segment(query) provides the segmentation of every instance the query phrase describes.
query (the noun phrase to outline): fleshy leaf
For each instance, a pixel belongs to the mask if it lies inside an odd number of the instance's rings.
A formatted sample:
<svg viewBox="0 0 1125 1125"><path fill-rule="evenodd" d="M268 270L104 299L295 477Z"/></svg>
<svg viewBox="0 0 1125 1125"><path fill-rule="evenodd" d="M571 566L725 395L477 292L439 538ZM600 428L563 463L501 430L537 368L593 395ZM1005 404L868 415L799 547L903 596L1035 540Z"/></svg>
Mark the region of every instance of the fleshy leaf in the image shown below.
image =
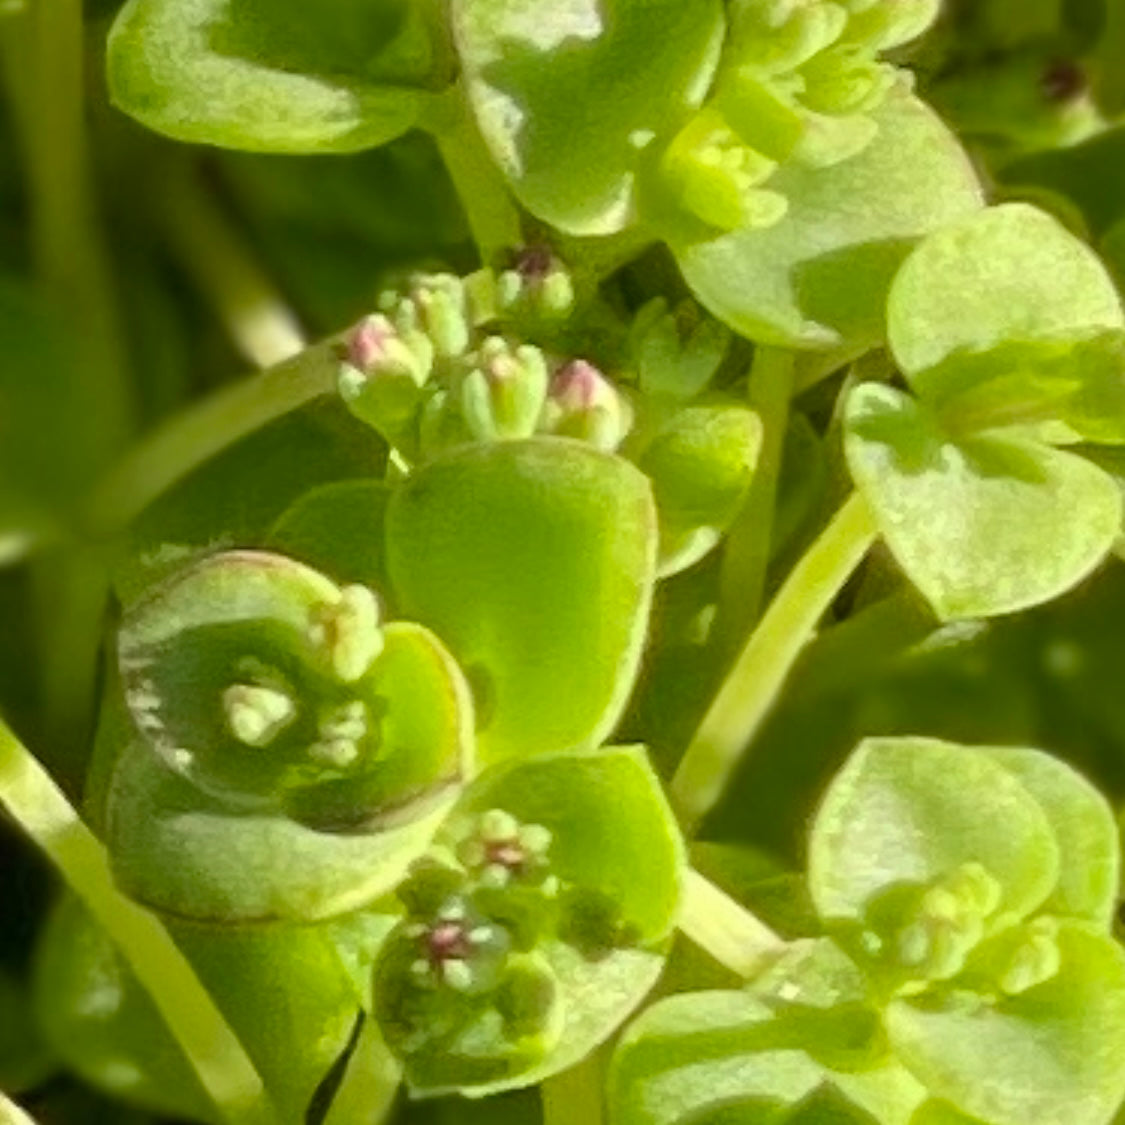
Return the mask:
<svg viewBox="0 0 1125 1125"><path fill-rule="evenodd" d="M1000 896L993 916L1022 918L1044 902L1058 881L1060 857L1051 823L1041 807L1012 773L976 749L930 739L906 737L865 739L832 783L814 820L809 851L809 887L818 911L823 919L862 919L876 898L899 886L923 886L972 865L980 865L998 885Z"/></svg>
<svg viewBox="0 0 1125 1125"><path fill-rule="evenodd" d="M471 102L484 138L522 203L536 216L571 234L602 235L621 230L632 217L633 178L641 151L657 134L702 100L717 66L725 24L720 0L600 0L458 0L452 5L455 32Z"/></svg>
<svg viewBox="0 0 1125 1125"><path fill-rule="evenodd" d="M312 489L287 509L269 532L266 545L269 549L298 560L330 576L338 582L357 582L379 590L387 584L383 556L383 520L390 493L389 485L377 480L350 480L335 482Z"/></svg>
<svg viewBox="0 0 1125 1125"><path fill-rule="evenodd" d="M1097 935L1075 923L1065 922L1057 933L1062 962L1056 975L1018 995L993 998L972 994L953 994L945 1000L894 1001L885 1012L885 1022L895 1054L935 1096L946 1099L969 1116L996 1125L1100 1125L1109 1120L1125 1093L1125 1073L1119 1064L1125 1036L1125 952L1109 937Z"/></svg>
<svg viewBox="0 0 1125 1125"><path fill-rule="evenodd" d="M114 103L149 127L180 140L262 152L347 152L383 144L413 127L427 98L426 85L433 81L434 51L420 7L398 0L372 5L359 0L330 0L311 7L296 0L131 0L117 17L108 45L109 83Z"/></svg>
<svg viewBox="0 0 1125 1125"><path fill-rule="evenodd" d="M1120 874L1120 842L1113 811L1102 794L1069 765L1048 754L1032 749L988 747L982 751L1014 775L1040 805L1051 824L1059 849L1060 858L1058 883L1041 908L1045 913L1076 918L1108 929L1116 906Z"/></svg>
<svg viewBox="0 0 1125 1125"><path fill-rule="evenodd" d="M885 540L905 573L943 619L999 615L1052 600L1085 579L1109 553L1121 527L1121 497L1109 476L1076 455L1012 437L982 436L952 442L919 403L889 387L866 383L853 391L847 403L845 450L851 474L873 510Z"/></svg>
<svg viewBox="0 0 1125 1125"><path fill-rule="evenodd" d="M1079 339L1096 330L1125 326L1120 300L1109 275L1093 251L1064 228L1056 219L1026 204L1014 203L993 207L927 236L904 262L891 287L887 307L888 339L898 364L909 377L934 366L957 351L979 352L1013 341Z"/></svg>
<svg viewBox="0 0 1125 1125"><path fill-rule="evenodd" d="M981 192L966 156L943 124L920 101L899 91L873 114L880 128L874 140L860 154L831 167L818 170L786 165L769 183L791 201L787 215L770 228L737 230L717 238L672 241L672 249L695 296L715 315L751 340L791 347L874 346L884 335L884 304L891 281L914 239L980 208Z"/></svg>
<svg viewBox="0 0 1125 1125"><path fill-rule="evenodd" d="M432 628L450 648L475 689L478 715L478 756L483 763L601 742L615 726L634 683L647 624L656 555L656 514L648 480L629 463L570 439L539 438L461 449L414 472L392 499L387 514L387 563L398 610Z"/></svg>
<svg viewBox="0 0 1125 1125"><path fill-rule="evenodd" d="M738 514L753 475L761 442L761 421L751 410L736 404L687 406L674 414L669 424L646 446L638 458L638 464L652 480L660 521L660 573L665 576L694 564L716 545Z"/></svg>

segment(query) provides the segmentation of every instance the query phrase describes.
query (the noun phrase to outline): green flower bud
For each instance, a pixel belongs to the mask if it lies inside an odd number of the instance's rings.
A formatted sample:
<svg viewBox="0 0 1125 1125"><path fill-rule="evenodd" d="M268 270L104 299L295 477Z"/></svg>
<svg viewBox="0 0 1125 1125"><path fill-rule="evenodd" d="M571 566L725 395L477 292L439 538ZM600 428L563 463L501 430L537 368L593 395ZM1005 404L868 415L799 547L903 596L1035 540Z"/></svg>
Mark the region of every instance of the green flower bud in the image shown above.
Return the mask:
<svg viewBox="0 0 1125 1125"><path fill-rule="evenodd" d="M447 273L415 274L409 279L405 295L392 290L384 294L380 300L380 308L391 316L401 331L420 330L429 339L437 356L444 358L460 356L468 349L472 335L472 319L467 292L461 278Z"/></svg>
<svg viewBox="0 0 1125 1125"><path fill-rule="evenodd" d="M632 427L632 411L627 401L606 377L586 360L576 359L567 363L557 371L551 383L550 392L544 411L545 428L548 432L578 438L608 452L615 451Z"/></svg>
<svg viewBox="0 0 1125 1125"><path fill-rule="evenodd" d="M288 693L272 686L253 684L232 684L223 692L223 706L229 730L239 742L252 747L266 747L292 722L297 713L296 704Z"/></svg>
<svg viewBox="0 0 1125 1125"><path fill-rule="evenodd" d="M768 227L779 221L789 207L783 195L759 188L776 171L777 163L744 143L715 107L702 109L677 135L661 157L660 167L663 180L680 207L709 225L723 231L746 227Z"/></svg>
<svg viewBox="0 0 1125 1125"><path fill-rule="evenodd" d="M514 253L509 266L496 277L496 298L497 308L501 315L508 318L534 321L563 319L573 310L575 302L575 290L572 277L559 260L546 247L528 246Z"/></svg>
<svg viewBox="0 0 1125 1125"><path fill-rule="evenodd" d="M684 301L671 313L664 298L656 298L640 310L630 331L630 347L637 370L640 388L643 393L686 401L701 393L711 381L728 353L733 336L727 326L704 314L694 301Z"/></svg>
<svg viewBox="0 0 1125 1125"><path fill-rule="evenodd" d="M1019 995L1058 976L1061 966L1061 953L1058 942L1058 923L1054 918L1045 917L1036 919L1027 927L1024 938L1013 951L997 982L1002 992L1010 996Z"/></svg>
<svg viewBox="0 0 1125 1125"><path fill-rule="evenodd" d="M529 437L535 432L546 400L549 378L546 362L540 349L527 345L513 346L501 337L489 337L472 358L473 366L460 380L459 394L463 416L469 433L478 441L510 440Z"/></svg>
<svg viewBox="0 0 1125 1125"><path fill-rule="evenodd" d="M322 651L334 675L345 684L361 679L383 648L384 640L380 627L381 614L377 598L371 590L358 584L341 588L338 601L323 604L314 611L309 628L309 641L318 649Z"/></svg>

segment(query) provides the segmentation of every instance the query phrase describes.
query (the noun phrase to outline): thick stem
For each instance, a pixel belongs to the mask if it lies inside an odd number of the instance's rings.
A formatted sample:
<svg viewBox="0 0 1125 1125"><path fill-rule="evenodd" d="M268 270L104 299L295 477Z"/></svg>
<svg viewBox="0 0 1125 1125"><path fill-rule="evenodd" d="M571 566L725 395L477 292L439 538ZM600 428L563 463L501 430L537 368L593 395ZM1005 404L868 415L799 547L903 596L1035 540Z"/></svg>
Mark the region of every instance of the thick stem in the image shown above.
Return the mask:
<svg viewBox="0 0 1125 1125"><path fill-rule="evenodd" d="M203 1086L230 1125L275 1125L277 1118L255 1068L189 964L157 919L116 890L104 850L50 777L6 725L0 721L0 801L24 832L41 848L109 936L143 987L148 991L172 1033L196 1071Z"/></svg>
<svg viewBox="0 0 1125 1125"><path fill-rule="evenodd" d="M368 1015L364 1021L355 1050L347 1066L344 1077L324 1121L324 1125L354 1125L357 1121L367 1125L381 1125L389 1116L394 1106L401 1078L401 1068L382 1040L376 1021Z"/></svg>
<svg viewBox="0 0 1125 1125"><path fill-rule="evenodd" d="M579 1064L545 1080L540 1089L544 1125L602 1125L604 1118L604 1077L601 1053L595 1051Z"/></svg>
<svg viewBox="0 0 1125 1125"><path fill-rule="evenodd" d="M693 869L688 872L679 925L680 931L721 964L743 978L752 979L786 948L786 942L736 901L698 872Z"/></svg>
<svg viewBox="0 0 1125 1125"><path fill-rule="evenodd" d="M195 167L187 160L174 160L158 181L156 218L174 251L246 360L263 370L289 359L301 352L306 343L298 319L256 260L253 253L216 200L210 196Z"/></svg>
<svg viewBox="0 0 1125 1125"><path fill-rule="evenodd" d="M109 537L122 529L164 491L219 452L268 423L333 390L339 363L337 356L338 340L332 339L313 346L292 359L270 370L226 387L171 419L141 443L110 472L96 491L87 518L87 530L95 537Z"/></svg>
<svg viewBox="0 0 1125 1125"><path fill-rule="evenodd" d="M762 443L752 482L741 512L725 543L721 581L717 642L722 652L733 655L759 616L770 557L779 478L788 421L794 374L794 357L792 352L759 346L750 376L749 402L762 423Z"/></svg>
<svg viewBox="0 0 1125 1125"><path fill-rule="evenodd" d="M458 87L444 98L426 123L432 132L463 207L483 265L491 266L502 251L519 246L523 238L519 213L506 183L490 154L471 114L465 105L463 92Z"/></svg>
<svg viewBox="0 0 1125 1125"><path fill-rule="evenodd" d="M859 493L852 495L795 567L734 664L690 744L672 782L672 795L687 829L693 828L720 799L726 784L752 738L775 701L797 657L813 635L819 621L876 538L876 527L871 513Z"/></svg>

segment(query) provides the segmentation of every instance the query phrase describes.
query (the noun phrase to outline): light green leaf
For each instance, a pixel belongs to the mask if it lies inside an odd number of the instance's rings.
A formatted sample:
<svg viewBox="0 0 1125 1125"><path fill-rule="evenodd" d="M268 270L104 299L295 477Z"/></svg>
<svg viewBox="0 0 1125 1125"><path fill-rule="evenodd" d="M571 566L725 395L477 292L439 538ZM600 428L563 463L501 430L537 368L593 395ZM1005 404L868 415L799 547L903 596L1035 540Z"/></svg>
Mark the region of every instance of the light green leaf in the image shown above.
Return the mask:
<svg viewBox="0 0 1125 1125"><path fill-rule="evenodd" d="M715 0L457 0L452 5L455 32L470 101L485 139L521 202L536 216L573 235L605 235L621 230L632 218L634 173L644 146L702 100L715 72L725 28L723 5Z"/></svg>
<svg viewBox="0 0 1125 1125"><path fill-rule="evenodd" d="M1078 456L1014 437L982 436L952 442L918 403L890 387L864 383L851 393L846 408L845 452L853 478L874 512L882 535L905 573L943 619L999 615L1049 601L1085 579L1109 553L1121 527L1121 495L1105 473Z"/></svg>
<svg viewBox="0 0 1125 1125"><path fill-rule="evenodd" d="M642 451L636 461L652 481L660 522L660 574L664 577L692 565L714 548L738 515L751 481L761 445L761 423L757 415L745 407L735 404L688 406L674 413L669 423Z"/></svg>
<svg viewBox="0 0 1125 1125"><path fill-rule="evenodd" d="M874 346L884 335L884 305L891 280L914 240L932 230L976 211L981 205L981 191L967 158L948 129L918 100L899 91L874 114L880 129L872 143L856 156L832 167L816 170L787 164L769 183L791 201L787 215L770 228L738 230L720 237L698 241L672 241L672 248L693 294L715 315L752 340L789 347L827 348L846 344L857 348Z"/></svg>
<svg viewBox="0 0 1125 1125"><path fill-rule="evenodd" d="M982 751L1015 776L1042 808L1051 824L1059 849L1059 877L1056 886L1041 908L1044 913L1080 919L1108 929L1116 907L1120 878L1120 841L1113 810L1098 790L1069 765L1046 753L1031 749L989 747Z"/></svg>
<svg viewBox="0 0 1125 1125"><path fill-rule="evenodd" d="M567 438L539 438L461 449L414 472L392 499L387 513L387 564L400 612L431 627L450 648L475 689L478 718L478 756L482 763L602 742L616 725L635 680L645 635L655 569L656 514L648 479L626 461Z"/></svg>
<svg viewBox="0 0 1125 1125"><path fill-rule="evenodd" d="M822 919L860 920L877 896L900 885L925 885L971 865L980 865L999 884L1000 900L994 917L1022 918L1045 901L1058 881L1060 856L1049 818L1019 780L989 756L971 748L927 738L872 738L863 741L831 784L814 821L809 848L809 888Z"/></svg>
<svg viewBox="0 0 1125 1125"><path fill-rule="evenodd" d="M888 339L898 364L909 377L927 370L958 351L981 352L1005 343L1036 340L1081 339L1096 330L1125 327L1125 315L1110 276L1093 251L1049 215L1024 203L995 206L927 236L911 253L896 276L887 303Z"/></svg>
<svg viewBox="0 0 1125 1125"><path fill-rule="evenodd" d="M108 43L108 78L114 103L149 127L180 140L262 152L346 152L383 144L413 127L429 95L425 87L434 80L435 59L420 7L398 0L370 5L360 0L322 0L313 7L295 0L130 0L116 20Z"/></svg>
<svg viewBox="0 0 1125 1125"><path fill-rule="evenodd" d="M951 996L947 1002L897 1000L885 1012L886 1027L896 1056L937 1097L944 1098L972 1117L998 1125L1101 1125L1110 1119L1125 1093L1125 1072L1120 1063L1125 1037L1125 952L1111 938L1093 934L1078 923L1065 922L1057 934L1063 962L1056 976L1014 997Z"/></svg>

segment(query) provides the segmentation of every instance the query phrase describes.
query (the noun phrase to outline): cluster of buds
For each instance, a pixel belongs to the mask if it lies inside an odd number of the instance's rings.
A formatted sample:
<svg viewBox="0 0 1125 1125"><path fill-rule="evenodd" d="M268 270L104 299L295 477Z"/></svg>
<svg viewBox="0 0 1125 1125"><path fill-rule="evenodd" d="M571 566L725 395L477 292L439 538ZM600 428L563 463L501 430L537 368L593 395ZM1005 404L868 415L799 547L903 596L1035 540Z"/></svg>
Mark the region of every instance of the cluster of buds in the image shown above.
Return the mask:
<svg viewBox="0 0 1125 1125"><path fill-rule="evenodd" d="M564 320L573 311L576 301L574 281L570 273L549 248L542 246L528 246L514 252L505 268L498 272L495 279L495 299L498 312L502 320L534 325L544 322Z"/></svg>
<svg viewBox="0 0 1125 1125"><path fill-rule="evenodd" d="M662 181L682 209L710 226L723 230L774 225L787 211L787 198L766 186L778 167L789 160L816 168L838 163L860 152L874 137L877 127L871 115L899 79L896 68L878 60L877 53L918 35L936 18L939 0L742 0L734 5L730 46L711 98L668 144L660 163Z"/></svg>

